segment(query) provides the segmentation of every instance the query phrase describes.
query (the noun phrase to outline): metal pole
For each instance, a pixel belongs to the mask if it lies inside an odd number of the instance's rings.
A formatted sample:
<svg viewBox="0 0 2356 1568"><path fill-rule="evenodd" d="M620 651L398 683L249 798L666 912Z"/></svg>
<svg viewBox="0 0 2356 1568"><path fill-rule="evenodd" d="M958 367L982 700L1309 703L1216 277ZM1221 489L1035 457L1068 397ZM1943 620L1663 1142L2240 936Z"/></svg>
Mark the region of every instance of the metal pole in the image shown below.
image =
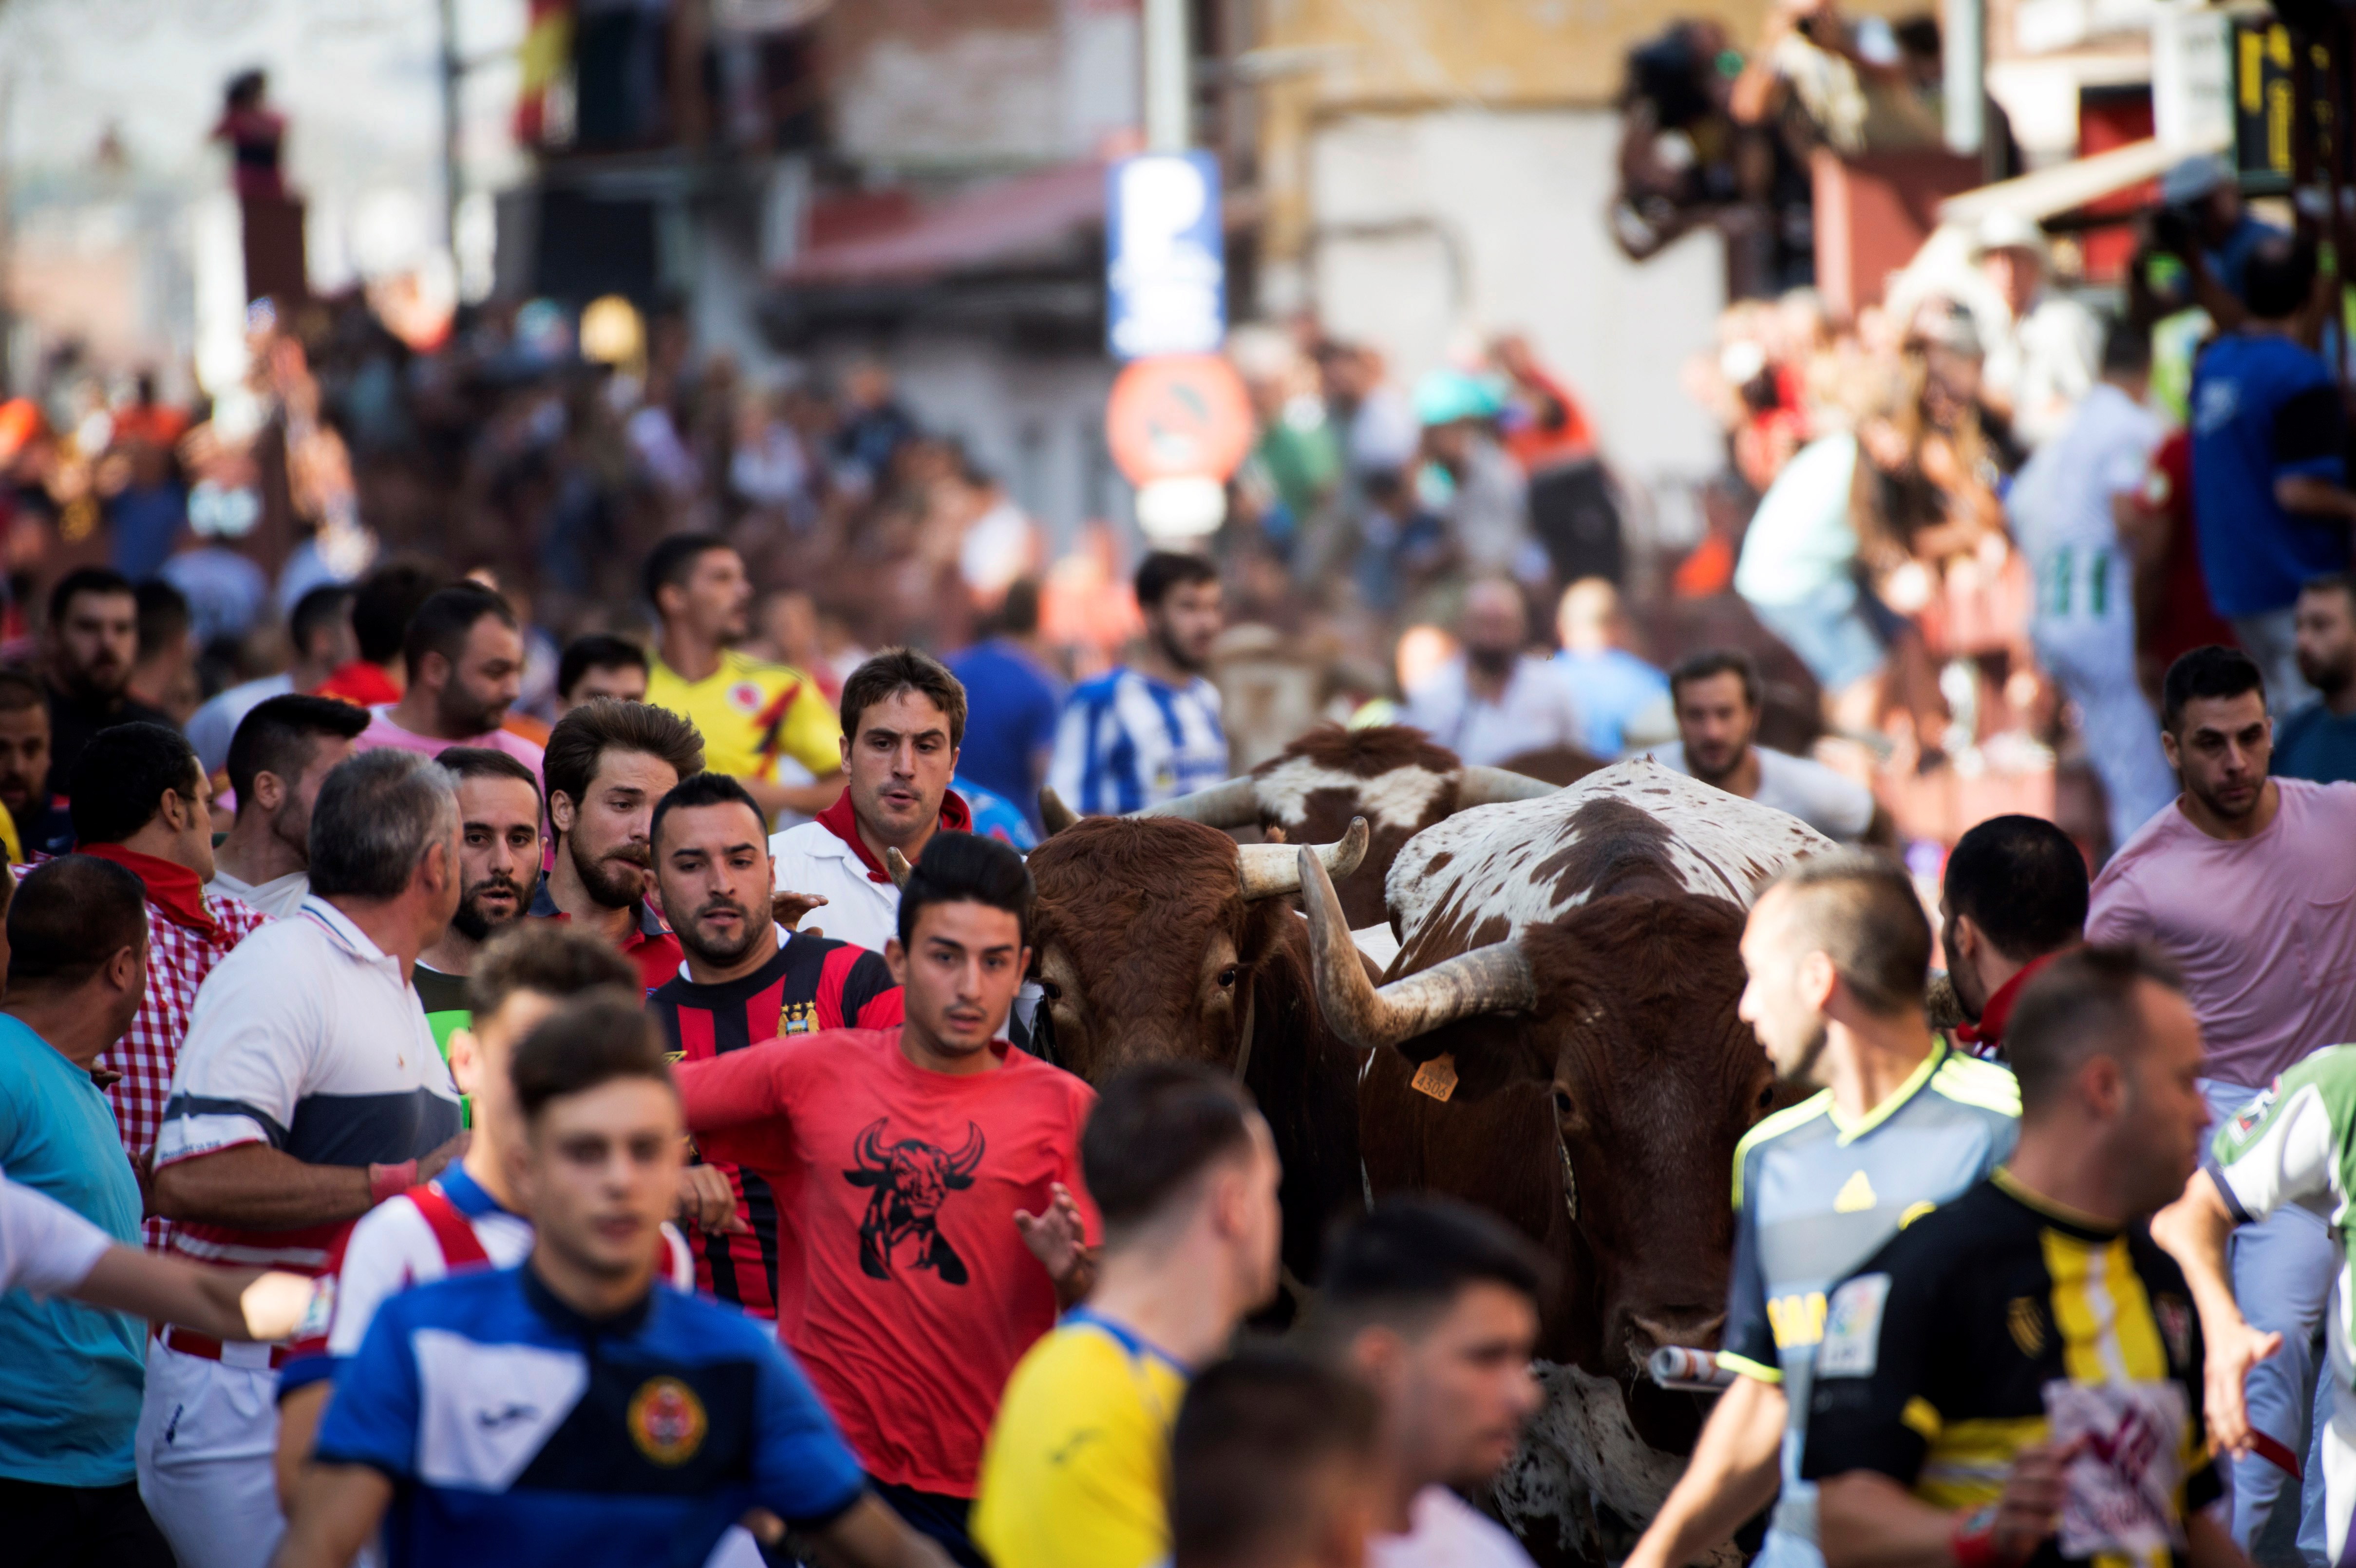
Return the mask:
<svg viewBox="0 0 2356 1568"><path fill-rule="evenodd" d="M1985 137L1985 13L1983 0L1941 0L1944 67L1944 139L1949 151L1965 156L1982 152Z"/></svg>
<svg viewBox="0 0 2356 1568"><path fill-rule="evenodd" d="M459 205L462 197L460 164L460 94L465 68L457 49L456 0L439 0L440 44L440 73L442 81L443 165L446 242L455 263Z"/></svg>
<svg viewBox="0 0 2356 1568"><path fill-rule="evenodd" d="M1188 0L1144 0L1142 24L1144 122L1148 150L1159 153L1183 152L1192 142L1192 54Z"/></svg>

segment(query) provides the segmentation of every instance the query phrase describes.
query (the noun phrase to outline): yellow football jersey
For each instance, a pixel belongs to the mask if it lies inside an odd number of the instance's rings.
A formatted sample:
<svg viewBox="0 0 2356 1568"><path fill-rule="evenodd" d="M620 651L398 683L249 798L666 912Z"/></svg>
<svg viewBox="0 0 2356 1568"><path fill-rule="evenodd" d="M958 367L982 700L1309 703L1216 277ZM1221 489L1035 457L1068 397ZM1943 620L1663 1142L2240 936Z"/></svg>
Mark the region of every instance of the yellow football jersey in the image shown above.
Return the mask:
<svg viewBox="0 0 2356 1568"><path fill-rule="evenodd" d="M1119 1325L1078 1308L1027 1352L1009 1380L984 1455L970 1525L973 1540L993 1563L1033 1568L1145 1568L1168 1557L1170 1546L1164 1499L1169 1434L1187 1386L1184 1368Z"/></svg>
<svg viewBox="0 0 2356 1568"><path fill-rule="evenodd" d="M705 679L690 683L657 657L650 666L647 702L679 713L694 724L703 738L705 765L713 772L774 781L779 756L790 757L817 778L841 770L840 727L836 712L811 677L797 669L755 659L732 650L723 651L719 667Z"/></svg>

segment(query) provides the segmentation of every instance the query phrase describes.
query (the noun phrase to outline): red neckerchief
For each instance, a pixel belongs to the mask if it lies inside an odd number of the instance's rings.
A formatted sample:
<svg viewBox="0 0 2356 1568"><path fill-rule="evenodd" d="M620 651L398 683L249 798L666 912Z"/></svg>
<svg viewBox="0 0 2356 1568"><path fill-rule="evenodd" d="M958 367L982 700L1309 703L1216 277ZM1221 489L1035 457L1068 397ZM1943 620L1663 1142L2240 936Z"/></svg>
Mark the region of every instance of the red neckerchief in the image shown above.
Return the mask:
<svg viewBox="0 0 2356 1568"><path fill-rule="evenodd" d="M398 702L402 693L383 667L369 661L357 659L337 669L313 694L338 699L366 708Z"/></svg>
<svg viewBox="0 0 2356 1568"><path fill-rule="evenodd" d="M1978 1023L1962 1022L1954 1030L1958 1040L1967 1044L1983 1045L1991 1050L1999 1049L2010 1014L2024 986L2059 954L2050 954L2035 958L1987 998Z"/></svg>
<svg viewBox="0 0 2356 1568"><path fill-rule="evenodd" d="M850 792L847 787L835 802L814 819L851 847L866 868L870 881L889 884L892 880L884 866L870 849L859 833ZM941 831L971 832L972 817L969 805L952 789L945 792L938 827Z"/></svg>
<svg viewBox="0 0 2356 1568"><path fill-rule="evenodd" d="M179 864L128 849L118 844L79 845L78 852L114 862L135 874L144 885L147 900L175 923L210 938L219 937L219 928L203 900L200 882L195 872Z"/></svg>

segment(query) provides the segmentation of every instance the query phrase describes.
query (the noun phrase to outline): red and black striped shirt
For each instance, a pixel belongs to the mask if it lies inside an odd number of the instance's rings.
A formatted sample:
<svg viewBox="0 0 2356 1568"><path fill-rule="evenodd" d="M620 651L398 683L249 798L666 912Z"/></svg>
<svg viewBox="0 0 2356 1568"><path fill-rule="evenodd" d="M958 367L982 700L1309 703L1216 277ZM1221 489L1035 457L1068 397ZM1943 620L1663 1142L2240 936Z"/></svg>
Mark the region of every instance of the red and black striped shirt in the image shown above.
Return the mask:
<svg viewBox="0 0 2356 1568"><path fill-rule="evenodd" d="M650 993L648 1005L663 1025L674 1060L701 1060L781 1037L843 1028L894 1029L903 1021L902 994L881 955L871 950L820 936L793 934L769 962L749 976L721 985L699 985L680 973ZM751 1229L750 1234L713 1235L690 1226L687 1233L696 1258L699 1288L763 1318L774 1318L777 1253L777 1205L768 1182L727 1162L712 1161L735 1187L738 1214Z"/></svg>

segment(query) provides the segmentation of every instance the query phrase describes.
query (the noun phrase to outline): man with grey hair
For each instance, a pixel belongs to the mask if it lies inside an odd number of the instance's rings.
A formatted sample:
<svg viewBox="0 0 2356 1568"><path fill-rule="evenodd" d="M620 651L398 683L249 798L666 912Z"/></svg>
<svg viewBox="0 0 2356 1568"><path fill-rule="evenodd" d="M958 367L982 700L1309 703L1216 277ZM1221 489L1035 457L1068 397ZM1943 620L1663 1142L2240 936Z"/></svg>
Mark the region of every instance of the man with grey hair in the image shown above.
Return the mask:
<svg viewBox="0 0 2356 1568"><path fill-rule="evenodd" d="M154 1204L175 1222L174 1251L220 1266L268 1265L311 1276L326 1273L351 1224L372 1207L433 1176L465 1149L459 1099L410 978L419 952L440 936L459 902L458 814L451 774L423 756L388 748L347 760L327 774L311 815L310 891L294 917L265 926L215 968L198 995L156 1145ZM177 1325L160 1325L150 1344L135 1455L141 1494L184 1568L245 1568L267 1559L283 1530L274 1481L276 1371L295 1348L227 1344Z"/></svg>

